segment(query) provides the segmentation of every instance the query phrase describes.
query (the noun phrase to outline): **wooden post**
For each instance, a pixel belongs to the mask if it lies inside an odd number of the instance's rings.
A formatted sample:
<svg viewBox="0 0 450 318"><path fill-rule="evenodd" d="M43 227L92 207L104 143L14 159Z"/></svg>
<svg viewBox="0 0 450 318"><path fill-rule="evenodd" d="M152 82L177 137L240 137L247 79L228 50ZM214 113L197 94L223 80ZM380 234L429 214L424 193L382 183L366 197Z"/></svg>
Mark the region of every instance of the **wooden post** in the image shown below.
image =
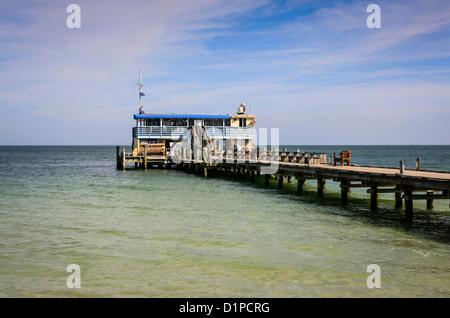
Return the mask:
<svg viewBox="0 0 450 318"><path fill-rule="evenodd" d="M420 169L420 158L417 158L416 163L416 170L419 171Z"/></svg>
<svg viewBox="0 0 450 318"><path fill-rule="evenodd" d="M347 205L348 203L348 192L349 186L348 188L349 181L345 180L344 180L342 181L341 182L341 199L342 205Z"/></svg>
<svg viewBox="0 0 450 318"><path fill-rule="evenodd" d="M297 178L297 194L302 194L303 190L303 184L305 183L305 179Z"/></svg>
<svg viewBox="0 0 450 318"><path fill-rule="evenodd" d="M322 178L318 178L317 181L317 187L318 197L323 197L324 192L323 191L323 190L325 186L325 179Z"/></svg>
<svg viewBox="0 0 450 318"><path fill-rule="evenodd" d="M400 160L400 174L403 174L404 172L404 167L403 160Z"/></svg>
<svg viewBox="0 0 450 318"><path fill-rule="evenodd" d="M143 161L144 165L144 169L147 170L147 149L145 146L144 151L144 156Z"/></svg>
<svg viewBox="0 0 450 318"><path fill-rule="evenodd" d="M291 178L293 177L289 176L287 178L287 182L289 183L293 183L292 182Z"/></svg>
<svg viewBox="0 0 450 318"><path fill-rule="evenodd" d="M270 174L266 174L264 175L265 179L265 183L264 181L265 186L268 186L269 184L270 178Z"/></svg>
<svg viewBox="0 0 450 318"><path fill-rule="evenodd" d="M410 220L413 219L413 204L412 193L412 189L405 189L404 193L405 199L405 213L406 219Z"/></svg>
<svg viewBox="0 0 450 318"><path fill-rule="evenodd" d="M278 189L283 189L283 175L278 175Z"/></svg>
<svg viewBox="0 0 450 318"><path fill-rule="evenodd" d="M426 200L427 209L432 209L433 207L433 200L434 199L430 198ZM433 191L427 191L427 195L432 197L433 195Z"/></svg>
<svg viewBox="0 0 450 318"><path fill-rule="evenodd" d="M207 170L207 166L205 164L203 167L204 177L206 178L208 174Z"/></svg>
<svg viewBox="0 0 450 318"><path fill-rule="evenodd" d="M397 185L396 188L397 191L395 193L395 208L400 209L402 208L402 199L400 189L400 185Z"/></svg>
<svg viewBox="0 0 450 318"><path fill-rule="evenodd" d="M375 183L371 185L371 211L377 211L377 205L378 191L377 184Z"/></svg>
<svg viewBox="0 0 450 318"><path fill-rule="evenodd" d="M252 169L250 173L251 175L251 183L255 183L255 171L253 170Z"/></svg>
<svg viewBox="0 0 450 318"><path fill-rule="evenodd" d="M120 152L120 146L116 146L116 165L117 169L120 169L121 167Z"/></svg>
<svg viewBox="0 0 450 318"><path fill-rule="evenodd" d="M124 171L126 166L125 161L125 147L123 147L122 152L122 168Z"/></svg>

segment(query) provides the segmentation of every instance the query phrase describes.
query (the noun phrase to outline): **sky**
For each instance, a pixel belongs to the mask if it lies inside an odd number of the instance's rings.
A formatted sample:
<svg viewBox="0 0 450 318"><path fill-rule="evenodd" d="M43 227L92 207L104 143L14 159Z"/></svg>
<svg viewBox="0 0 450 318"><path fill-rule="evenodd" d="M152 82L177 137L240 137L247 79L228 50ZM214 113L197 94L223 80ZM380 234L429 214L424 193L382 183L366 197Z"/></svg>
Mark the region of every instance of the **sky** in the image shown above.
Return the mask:
<svg viewBox="0 0 450 318"><path fill-rule="evenodd" d="M129 0L125 1L105 0L0 0L0 145L130 145L132 140L133 115L138 109L138 83L139 69L143 71L143 105L146 112L177 112L227 114L234 113L243 101L257 117L257 128L279 128L280 143L296 145L355 145L450 144L450 0L362 1L281 0ZM380 7L381 28L369 28L367 7L373 3ZM80 28L69 28L67 7L73 3L80 7Z"/></svg>

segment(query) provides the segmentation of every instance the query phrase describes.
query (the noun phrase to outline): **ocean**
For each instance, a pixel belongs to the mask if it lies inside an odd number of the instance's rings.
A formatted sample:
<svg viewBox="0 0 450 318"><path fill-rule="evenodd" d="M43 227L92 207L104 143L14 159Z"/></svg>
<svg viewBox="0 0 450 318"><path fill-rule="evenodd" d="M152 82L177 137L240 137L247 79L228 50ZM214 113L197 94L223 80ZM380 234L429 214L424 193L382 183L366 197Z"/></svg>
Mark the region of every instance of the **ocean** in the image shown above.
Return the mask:
<svg viewBox="0 0 450 318"><path fill-rule="evenodd" d="M351 189L348 206L341 207L339 184L327 180L324 198L317 198L315 181L307 181L302 195L297 195L295 182L278 191L275 178L267 188L261 175L253 185L247 180L217 175L203 176L175 170L116 170L115 146L0 146L0 297L146 297L151 298L218 297L222 298L375 297L450 297L450 217L448 200L435 200L433 210L427 210L425 202L414 201L414 222L408 223L400 222L405 211L394 209L394 194L380 194L378 212L370 212L370 196L362 189ZM352 164L399 167L399 159L408 167L414 168L418 156L423 169L450 170L450 146L300 146L281 146L311 152L326 152L329 156L344 149L352 150ZM378 277L374 279L368 268L372 263L378 266ZM66 271L70 264L78 264L79 271ZM376 280L381 288L369 288L369 283ZM69 281L80 283L79 288L71 288Z"/></svg>

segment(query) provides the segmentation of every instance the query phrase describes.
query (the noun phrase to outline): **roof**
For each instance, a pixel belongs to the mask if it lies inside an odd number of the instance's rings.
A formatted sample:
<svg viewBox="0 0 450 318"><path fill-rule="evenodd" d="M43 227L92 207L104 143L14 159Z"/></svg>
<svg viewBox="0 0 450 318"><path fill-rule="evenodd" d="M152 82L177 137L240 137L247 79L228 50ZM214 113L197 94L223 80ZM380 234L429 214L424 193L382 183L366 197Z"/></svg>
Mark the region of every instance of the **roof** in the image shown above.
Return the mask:
<svg viewBox="0 0 450 318"><path fill-rule="evenodd" d="M225 114L227 115L211 114L200 114L174 113L170 114L164 113L160 113L158 114L154 113L148 114L150 113L146 113L144 114L136 114L134 115L134 119L145 118L168 118L173 119L171 118L188 119L231 119L231 115Z"/></svg>

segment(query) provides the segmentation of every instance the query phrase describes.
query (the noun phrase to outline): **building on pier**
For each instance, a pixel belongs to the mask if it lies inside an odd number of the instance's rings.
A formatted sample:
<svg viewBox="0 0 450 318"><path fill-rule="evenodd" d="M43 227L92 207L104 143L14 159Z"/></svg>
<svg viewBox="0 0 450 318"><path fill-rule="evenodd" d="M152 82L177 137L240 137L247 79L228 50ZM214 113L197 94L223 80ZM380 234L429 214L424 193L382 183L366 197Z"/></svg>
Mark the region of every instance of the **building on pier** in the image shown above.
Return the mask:
<svg viewBox="0 0 450 318"><path fill-rule="evenodd" d="M170 150L176 143L185 142L190 145L195 145L196 138L203 146L208 145L212 151L220 152L229 149L244 150L250 150L254 148L256 135L255 130L255 123L256 116L247 112L245 103L242 103L235 114L205 114L183 113L145 113L141 104L141 96L146 96L141 92L142 84L141 72L140 71L139 94L139 113L133 115L136 122L132 130L132 146L133 156L143 156L145 152L149 161L156 162L165 162L170 159Z"/></svg>

